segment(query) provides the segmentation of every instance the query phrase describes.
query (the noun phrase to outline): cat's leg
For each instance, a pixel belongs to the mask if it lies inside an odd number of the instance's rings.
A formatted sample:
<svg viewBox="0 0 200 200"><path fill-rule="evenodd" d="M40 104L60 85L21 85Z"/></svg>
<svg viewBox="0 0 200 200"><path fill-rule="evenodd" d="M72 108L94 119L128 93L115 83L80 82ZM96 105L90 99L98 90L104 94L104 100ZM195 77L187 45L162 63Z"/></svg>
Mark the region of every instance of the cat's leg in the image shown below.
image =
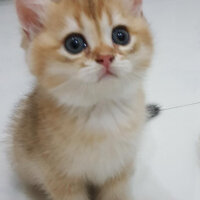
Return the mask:
<svg viewBox="0 0 200 200"><path fill-rule="evenodd" d="M130 169L126 170L118 176L109 180L101 187L100 192L97 198L97 200L133 200L132 193L132 186L131 182L132 178L132 170L128 170Z"/></svg>
<svg viewBox="0 0 200 200"><path fill-rule="evenodd" d="M87 188L87 184L83 183L85 182L81 180L71 179L69 179L64 176L59 177L57 176L53 176L53 174L52 174L45 180L47 180L45 184L44 183L44 187L47 192L52 200L89 200Z"/></svg>
<svg viewBox="0 0 200 200"><path fill-rule="evenodd" d="M23 186L23 190L26 195L28 199L29 200L50 200L47 195L46 195L44 191L40 190L40 188L36 186L30 185L25 183Z"/></svg>

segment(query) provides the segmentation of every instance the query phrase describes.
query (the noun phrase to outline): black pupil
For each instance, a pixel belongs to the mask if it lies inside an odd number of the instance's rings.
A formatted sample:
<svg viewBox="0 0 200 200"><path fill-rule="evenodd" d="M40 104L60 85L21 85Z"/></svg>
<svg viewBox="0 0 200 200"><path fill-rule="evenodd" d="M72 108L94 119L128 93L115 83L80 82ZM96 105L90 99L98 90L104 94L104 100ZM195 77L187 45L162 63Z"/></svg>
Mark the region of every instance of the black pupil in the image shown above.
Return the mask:
<svg viewBox="0 0 200 200"><path fill-rule="evenodd" d="M78 40L76 38L72 38L71 44L70 44L73 49L78 49L80 44Z"/></svg>
<svg viewBox="0 0 200 200"><path fill-rule="evenodd" d="M115 28L114 29L112 35L113 42L116 44L121 45L126 45L128 44L130 40L130 36L126 28L127 27L120 26Z"/></svg>
<svg viewBox="0 0 200 200"><path fill-rule="evenodd" d="M124 41L126 38L125 34L122 32L118 32L117 36L120 41Z"/></svg>
<svg viewBox="0 0 200 200"><path fill-rule="evenodd" d="M65 47L68 52L72 54L78 54L82 52L87 46L87 44L83 36L79 34L73 34L69 35L65 41Z"/></svg>

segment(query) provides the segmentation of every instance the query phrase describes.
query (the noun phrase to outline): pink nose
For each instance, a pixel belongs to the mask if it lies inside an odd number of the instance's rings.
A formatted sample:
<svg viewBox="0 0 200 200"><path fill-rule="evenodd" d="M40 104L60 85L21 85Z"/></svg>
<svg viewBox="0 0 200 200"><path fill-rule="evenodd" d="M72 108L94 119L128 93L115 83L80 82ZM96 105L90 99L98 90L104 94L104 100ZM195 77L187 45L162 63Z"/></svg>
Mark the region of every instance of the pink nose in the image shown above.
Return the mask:
<svg viewBox="0 0 200 200"><path fill-rule="evenodd" d="M107 69L109 68L114 59L114 56L110 55L101 55L97 57L96 62L102 65Z"/></svg>

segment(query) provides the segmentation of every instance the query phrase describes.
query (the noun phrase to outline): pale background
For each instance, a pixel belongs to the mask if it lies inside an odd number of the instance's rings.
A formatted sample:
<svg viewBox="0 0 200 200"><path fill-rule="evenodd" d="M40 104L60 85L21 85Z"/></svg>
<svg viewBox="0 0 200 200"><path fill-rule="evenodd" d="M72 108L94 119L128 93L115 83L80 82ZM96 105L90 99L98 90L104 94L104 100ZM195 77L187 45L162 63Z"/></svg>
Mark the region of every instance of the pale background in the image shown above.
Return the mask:
<svg viewBox="0 0 200 200"><path fill-rule="evenodd" d="M133 191L135 196L135 200L200 200L200 162L198 156L198 150L197 146L200 133L200 104L196 104L189 106L165 110L160 117L150 123L145 132L140 148L133 186ZM165 109L200 102L200 0L144 0L144 11L150 23L155 40L155 55L153 64L146 81L148 102L158 102ZM31 81L32 79L24 62L24 56L23 51L19 49L20 38L20 34L14 8L12 1L5 1L0 1L0 200L21 200L25 199L14 179L6 155L6 143L5 139L6 135L6 127L14 107L21 97L30 90Z"/></svg>

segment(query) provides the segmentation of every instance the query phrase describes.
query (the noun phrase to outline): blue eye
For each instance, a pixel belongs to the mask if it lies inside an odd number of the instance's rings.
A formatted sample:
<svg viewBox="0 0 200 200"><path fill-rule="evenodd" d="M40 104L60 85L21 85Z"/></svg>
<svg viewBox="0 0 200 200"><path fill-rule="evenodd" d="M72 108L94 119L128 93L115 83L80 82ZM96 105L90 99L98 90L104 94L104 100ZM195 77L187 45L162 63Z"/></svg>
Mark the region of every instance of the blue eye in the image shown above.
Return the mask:
<svg viewBox="0 0 200 200"><path fill-rule="evenodd" d="M75 34L70 34L66 39L64 45L67 51L72 54L78 54L82 52L82 50L83 52L86 47L87 49L87 43L83 36L80 34L79 34L73 33Z"/></svg>
<svg viewBox="0 0 200 200"><path fill-rule="evenodd" d="M120 45L124 46L128 44L129 44L130 40L130 36L128 31L126 27L124 26L118 26L114 28L112 34L112 39L114 43Z"/></svg>

